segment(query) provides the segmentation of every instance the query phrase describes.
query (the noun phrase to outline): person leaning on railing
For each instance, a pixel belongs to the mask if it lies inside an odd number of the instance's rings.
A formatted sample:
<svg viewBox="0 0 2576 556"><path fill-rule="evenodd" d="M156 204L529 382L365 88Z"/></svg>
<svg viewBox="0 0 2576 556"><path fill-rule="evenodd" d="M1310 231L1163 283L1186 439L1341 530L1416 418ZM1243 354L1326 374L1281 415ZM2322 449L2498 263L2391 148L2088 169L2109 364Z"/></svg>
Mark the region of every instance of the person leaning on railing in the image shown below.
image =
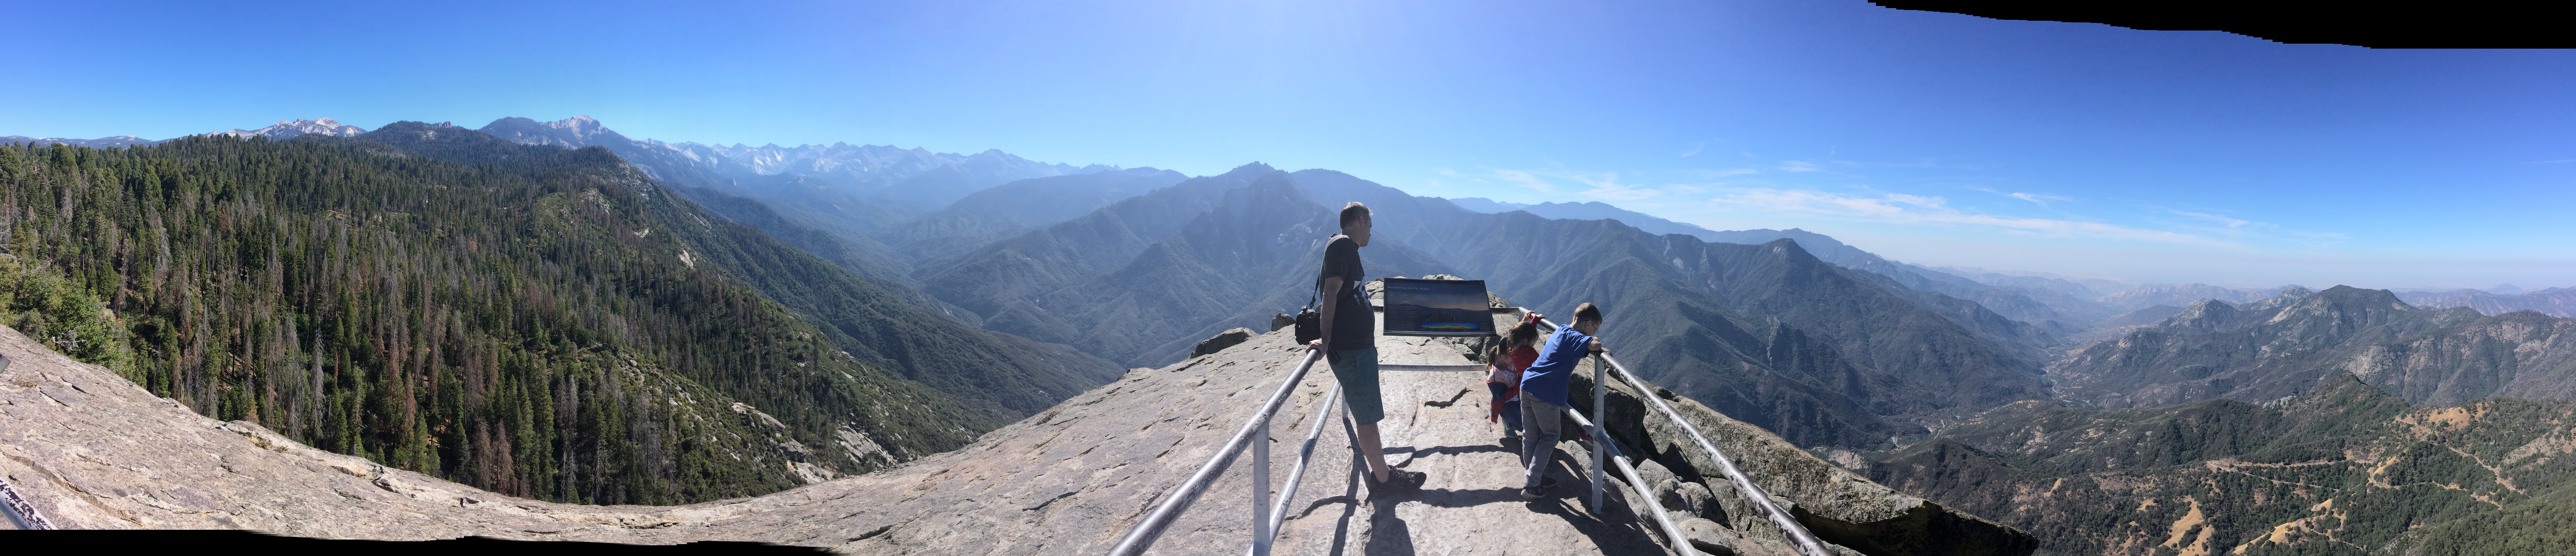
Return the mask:
<svg viewBox="0 0 2576 556"><path fill-rule="evenodd" d="M1342 233L1331 237L1317 281L1322 292L1318 314L1322 337L1310 342L1311 349L1324 351L1356 426L1354 440L1364 455L1372 478L1369 484L1372 493L1420 487L1426 475L1420 472L1393 470L1386 462L1377 425L1384 415L1375 338L1376 320L1363 287L1365 274L1358 249L1370 243L1372 224L1370 210L1359 202L1349 202L1338 214Z"/></svg>
<svg viewBox="0 0 2576 556"><path fill-rule="evenodd" d="M1536 325L1543 315L1532 312L1506 334L1507 341L1496 342L1486 357L1490 368L1486 383L1493 397L1489 404L1489 423L1499 420L1506 426L1506 439L1516 438L1524 427L1518 401L1520 397L1519 388L1522 373L1538 359L1535 345L1540 335Z"/></svg>
<svg viewBox="0 0 2576 556"><path fill-rule="evenodd" d="M1527 500L1538 500L1556 481L1545 476L1563 429L1562 417L1569 406L1569 379L1579 362L1586 356L1605 351L1601 341L1594 336L1602 322L1602 313L1596 305L1587 302L1579 305L1575 312L1575 322L1559 329L1547 339L1537 361L1524 372L1520 383L1522 419L1527 431L1523 439L1524 486L1520 495Z"/></svg>

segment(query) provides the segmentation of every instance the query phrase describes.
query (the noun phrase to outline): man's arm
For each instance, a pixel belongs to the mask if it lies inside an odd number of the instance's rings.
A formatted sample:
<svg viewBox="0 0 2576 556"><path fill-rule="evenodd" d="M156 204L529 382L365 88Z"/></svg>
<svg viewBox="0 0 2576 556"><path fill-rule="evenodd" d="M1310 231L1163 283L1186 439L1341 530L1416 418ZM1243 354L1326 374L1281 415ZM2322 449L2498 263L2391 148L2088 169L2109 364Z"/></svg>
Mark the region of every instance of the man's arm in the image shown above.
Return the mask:
<svg viewBox="0 0 2576 556"><path fill-rule="evenodd" d="M1331 293L1321 295L1321 303L1318 314L1318 319L1322 335L1309 343L1317 349L1329 349L1328 342L1332 337L1339 296L1339 288L1344 282L1343 277L1325 277L1321 287L1322 291Z"/></svg>

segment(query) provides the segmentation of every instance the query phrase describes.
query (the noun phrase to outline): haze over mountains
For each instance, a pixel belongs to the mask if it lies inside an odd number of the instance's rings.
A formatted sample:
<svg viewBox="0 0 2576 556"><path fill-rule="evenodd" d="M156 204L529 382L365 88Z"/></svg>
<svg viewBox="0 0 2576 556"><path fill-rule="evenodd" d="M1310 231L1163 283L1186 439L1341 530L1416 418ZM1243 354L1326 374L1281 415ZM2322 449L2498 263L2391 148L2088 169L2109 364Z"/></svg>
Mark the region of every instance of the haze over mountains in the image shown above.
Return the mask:
<svg viewBox="0 0 2576 556"><path fill-rule="evenodd" d="M151 210L119 216L102 252L11 247L70 270L63 283L116 285L95 294L133 322L135 376L210 414L271 420L322 445L430 473L567 500L693 501L748 491L714 486L719 475L757 491L874 469L947 448L1118 378L1121 368L1163 366L1190 357L1196 342L1233 327L1261 329L1305 302L1338 205L1354 200L1373 207L1376 241L1362 253L1372 277L1448 274L1484 280L1494 293L1551 314L1593 301L1610 312L1602 335L1645 379L1857 469L1880 465L1882 480L1978 505L1969 489L1927 477L1964 469L2012 481L2107 476L2038 448L2007 444L2000 423L2166 423L2220 409L2264 422L2321 418L2306 396L2390 396L2388 419L2496 398L2576 400L2576 288L2428 291L2153 284L1899 263L1805 229L1710 230L1598 203L1517 204L1424 197L1325 168L1287 171L1256 162L1208 177L1157 169L1039 163L994 150L964 155L876 146L717 146L632 139L584 116L552 122L503 117L478 129L404 121L370 132L322 118L92 152L58 139L16 153L18 166L64 175L85 155L177 176L169 184L222 183L219 152L390 169L400 186L368 190L301 174L284 182L380 196L304 202L170 184L76 193L114 207L120 194ZM217 333L150 253L171 233L156 211L204 211L214 199L282 214L304 257L350 258L334 237L383 237L370 249L423 268L519 268L555 289L512 291L513 304L582 299L564 323L512 329L469 320L308 341L292 330L236 339ZM600 447L514 456L619 458L656 479L602 483L600 467L525 468L464 447L506 442L459 437L468 425L537 428L495 407L445 409L444 390L330 384L322 402L240 400L250 386L305 380L328 367L405 385L407 364L441 373L378 346L432 337L539 347L440 356L586 368L588 373L488 379L565 400L652 396L755 401L694 429L657 410L573 418L622 423L623 437L571 421L549 438L591 438ZM362 308L380 317L448 305L270 300L283 305L215 310L220 322L281 322L277 310L324 320ZM2294 432L2263 428L2242 442L2271 445L2323 435L2403 461L2425 444L2375 425ZM18 202L72 196L30 189L6 199L24 213L12 238L65 237L91 204ZM462 180L504 194L460 201L466 212L429 214L407 199L454 196L437 185ZM179 249L245 234L216 221L191 221ZM689 276L708 303L672 306L670 286L637 276ZM2033 529L2067 526L2099 515L2056 510L2016 513ZM751 435L770 439L653 450L659 439ZM226 412L302 404L352 420ZM634 322L720 323L723 314L764 324L733 332ZM675 453L748 457L688 472ZM2118 470L2197 465L2208 460L2172 454ZM434 234L480 228L527 231L531 239ZM2212 528L2196 537L2245 544L2243 530ZM41 319L14 324L33 337L62 332ZM228 374L212 361L254 361L259 373ZM2557 468L2534 463L2526 481L2556 481ZM447 419L458 428L429 433L420 419ZM2207 457L2249 457L2250 449L2193 452ZM706 353L750 352L739 366Z"/></svg>

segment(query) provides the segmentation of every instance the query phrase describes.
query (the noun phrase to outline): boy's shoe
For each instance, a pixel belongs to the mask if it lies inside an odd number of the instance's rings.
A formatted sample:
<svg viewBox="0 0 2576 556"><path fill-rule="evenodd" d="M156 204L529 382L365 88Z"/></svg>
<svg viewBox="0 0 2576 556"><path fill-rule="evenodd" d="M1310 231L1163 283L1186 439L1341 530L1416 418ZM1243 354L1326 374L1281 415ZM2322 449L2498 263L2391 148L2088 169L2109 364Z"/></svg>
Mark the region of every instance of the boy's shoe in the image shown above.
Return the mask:
<svg viewBox="0 0 2576 556"><path fill-rule="evenodd" d="M1523 499L1529 501L1534 501L1542 498L1544 493L1558 484L1556 479L1548 477L1543 477L1540 485L1534 489L1524 489L1519 492Z"/></svg>

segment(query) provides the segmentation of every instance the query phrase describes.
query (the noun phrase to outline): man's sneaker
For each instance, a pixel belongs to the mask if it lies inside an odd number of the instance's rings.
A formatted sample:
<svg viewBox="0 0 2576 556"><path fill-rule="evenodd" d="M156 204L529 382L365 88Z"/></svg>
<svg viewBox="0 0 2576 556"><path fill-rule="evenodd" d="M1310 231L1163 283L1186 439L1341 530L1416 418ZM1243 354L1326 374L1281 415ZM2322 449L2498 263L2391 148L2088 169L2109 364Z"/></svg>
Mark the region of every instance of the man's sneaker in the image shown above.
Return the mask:
<svg viewBox="0 0 2576 556"><path fill-rule="evenodd" d="M1397 470L1391 470L1388 478L1384 481L1370 481L1369 486L1373 497L1382 494L1391 494L1420 488L1428 477L1425 473L1413 471Z"/></svg>
<svg viewBox="0 0 2576 556"><path fill-rule="evenodd" d="M1539 492L1527 489L1524 489L1519 491L1520 496L1526 501L1535 501L1541 498L1542 496Z"/></svg>

